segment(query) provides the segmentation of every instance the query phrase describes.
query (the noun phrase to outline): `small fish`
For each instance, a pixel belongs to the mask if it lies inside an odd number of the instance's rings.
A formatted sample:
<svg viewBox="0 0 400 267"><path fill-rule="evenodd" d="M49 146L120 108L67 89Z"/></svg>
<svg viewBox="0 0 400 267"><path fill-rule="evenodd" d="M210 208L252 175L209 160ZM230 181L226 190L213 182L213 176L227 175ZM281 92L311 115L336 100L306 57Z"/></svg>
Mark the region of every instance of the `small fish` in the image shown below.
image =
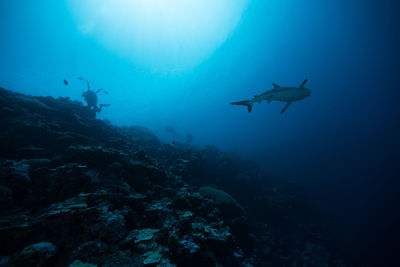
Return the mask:
<svg viewBox="0 0 400 267"><path fill-rule="evenodd" d="M64 79L63 81L64 85L68 86L68 84L69 84L67 80Z"/></svg>

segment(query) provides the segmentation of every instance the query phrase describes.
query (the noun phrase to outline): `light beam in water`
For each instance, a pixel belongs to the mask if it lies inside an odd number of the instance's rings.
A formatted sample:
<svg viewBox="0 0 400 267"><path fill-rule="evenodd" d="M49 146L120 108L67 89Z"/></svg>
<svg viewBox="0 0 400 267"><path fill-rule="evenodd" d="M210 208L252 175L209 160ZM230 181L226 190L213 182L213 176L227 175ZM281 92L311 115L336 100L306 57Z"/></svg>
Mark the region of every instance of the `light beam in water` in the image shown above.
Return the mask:
<svg viewBox="0 0 400 267"><path fill-rule="evenodd" d="M154 71L169 72L191 68L197 65L213 53L213 51L227 39L237 25L244 10L250 0L111 0L69 0L71 9L76 16L80 31L84 34L92 36L98 39L110 49L134 60L137 64L149 67Z"/></svg>

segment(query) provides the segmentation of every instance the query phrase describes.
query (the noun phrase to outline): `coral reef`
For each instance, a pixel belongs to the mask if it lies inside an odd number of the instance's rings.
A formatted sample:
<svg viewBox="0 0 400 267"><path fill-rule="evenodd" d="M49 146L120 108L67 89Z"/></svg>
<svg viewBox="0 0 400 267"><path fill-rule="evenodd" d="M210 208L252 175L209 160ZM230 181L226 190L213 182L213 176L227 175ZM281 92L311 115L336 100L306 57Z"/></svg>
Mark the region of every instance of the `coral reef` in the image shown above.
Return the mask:
<svg viewBox="0 0 400 267"><path fill-rule="evenodd" d="M144 127L116 127L105 121L96 119L95 113L80 103L66 98L32 97L0 89L0 266L228 266L340 266L344 265L328 244L325 228L329 224L320 216L312 212L300 190L292 183L269 179L255 165L212 147L197 147L188 143L165 144Z"/></svg>

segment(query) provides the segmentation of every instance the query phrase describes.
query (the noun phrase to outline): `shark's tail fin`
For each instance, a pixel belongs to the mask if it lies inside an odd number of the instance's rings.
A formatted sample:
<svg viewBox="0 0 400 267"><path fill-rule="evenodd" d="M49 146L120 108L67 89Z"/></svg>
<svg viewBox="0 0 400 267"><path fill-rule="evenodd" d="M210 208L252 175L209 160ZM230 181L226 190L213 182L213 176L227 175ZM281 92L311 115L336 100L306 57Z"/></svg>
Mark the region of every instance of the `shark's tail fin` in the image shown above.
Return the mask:
<svg viewBox="0 0 400 267"><path fill-rule="evenodd" d="M233 102L229 104L234 105L243 105L247 106L248 110L248 112L251 112L253 103L252 102L248 100L244 100L244 101Z"/></svg>

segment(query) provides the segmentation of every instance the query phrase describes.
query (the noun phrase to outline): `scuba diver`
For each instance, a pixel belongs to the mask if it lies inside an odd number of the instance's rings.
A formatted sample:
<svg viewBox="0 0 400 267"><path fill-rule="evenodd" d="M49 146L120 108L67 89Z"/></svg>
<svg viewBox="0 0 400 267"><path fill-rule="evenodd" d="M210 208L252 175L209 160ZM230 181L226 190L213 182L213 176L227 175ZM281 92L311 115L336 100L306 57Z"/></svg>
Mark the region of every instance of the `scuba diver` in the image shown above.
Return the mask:
<svg viewBox="0 0 400 267"><path fill-rule="evenodd" d="M93 106L93 108L97 113L101 112L102 108L110 106L110 104L100 104L98 108L97 103L97 93L101 92L102 91L106 94L108 94L108 92L101 88L95 91L90 90L90 85L88 80L81 78L83 77L78 77L78 79L86 82L88 87L88 90L83 93L82 94L83 99L84 98L87 103L88 106L91 110Z"/></svg>

